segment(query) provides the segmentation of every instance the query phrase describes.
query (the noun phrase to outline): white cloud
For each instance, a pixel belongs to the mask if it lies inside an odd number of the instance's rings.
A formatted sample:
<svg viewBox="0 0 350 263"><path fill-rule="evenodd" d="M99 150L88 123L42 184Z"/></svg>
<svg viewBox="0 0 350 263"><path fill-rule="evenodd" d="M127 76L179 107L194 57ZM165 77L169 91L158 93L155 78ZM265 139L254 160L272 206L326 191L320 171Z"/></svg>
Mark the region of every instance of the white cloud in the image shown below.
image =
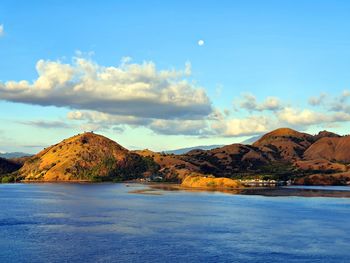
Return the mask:
<svg viewBox="0 0 350 263"><path fill-rule="evenodd" d="M68 124L67 122L61 121L56 121L38 120L34 120L32 121L20 121L19 123L26 125L32 126L40 128L49 129L53 128L54 129L61 129L72 128L72 125Z"/></svg>
<svg viewBox="0 0 350 263"><path fill-rule="evenodd" d="M328 105L330 109L331 110L339 112L343 112L350 113L350 106L348 103L348 99L350 96L350 91L346 90L344 90L340 96L335 97L332 101L328 103Z"/></svg>
<svg viewBox="0 0 350 263"><path fill-rule="evenodd" d="M199 136L206 135L209 133L209 129L207 121L203 120L161 120L157 119L159 120L154 120L148 127L155 132L160 134L173 135L180 135L178 134L187 135L195 135Z"/></svg>
<svg viewBox="0 0 350 263"><path fill-rule="evenodd" d="M110 114L93 111L72 111L67 114L68 119L73 120L87 121L91 123L98 123L108 125L117 125L121 124L136 125L144 125L149 124L152 120L153 119L145 118L139 118L135 116L117 115L112 115Z"/></svg>
<svg viewBox="0 0 350 263"><path fill-rule="evenodd" d="M350 91L348 90L344 90L341 94L337 96L333 96L323 93L322 93L318 96L313 97L309 98L309 104L313 106L321 106L328 111L337 112L350 113L350 107L349 103Z"/></svg>
<svg viewBox="0 0 350 263"><path fill-rule="evenodd" d="M258 103L256 97L253 95L248 93L243 95L243 99L239 102L240 107L245 110L252 111L275 111L280 110L282 106L280 101L278 98L274 97L267 97L262 103Z"/></svg>
<svg viewBox="0 0 350 263"><path fill-rule="evenodd" d="M318 106L323 104L324 103L327 96L325 93L322 93L318 96L310 97L308 101L309 104L313 106Z"/></svg>
<svg viewBox="0 0 350 263"><path fill-rule="evenodd" d="M281 109L281 107L280 100L278 98L274 97L267 97L265 101L260 105L259 104L258 109L261 111L266 110L275 111Z"/></svg>
<svg viewBox="0 0 350 263"><path fill-rule="evenodd" d="M257 135L282 126L288 126L305 130L312 125L319 125L328 126L343 122L350 121L350 107L347 103L350 93L346 90L339 96L332 99L323 94L309 99L310 105L327 107L328 111L294 108L283 103L276 97L268 97L260 101L252 94L246 94L238 101L241 111L231 112L226 109L214 109L205 91L189 79L191 72L191 64L187 61L183 70L158 70L153 62L131 63L131 58L127 57L123 58L119 65L106 67L84 58L78 57L69 64L58 61L51 61L39 60L35 66L39 76L32 82L27 80L0 82L0 100L47 106L63 107L72 109L67 116L70 121L74 121L80 125L81 129L90 130L110 129L121 133L127 127L145 127L158 134L204 136L212 135L219 136L238 136ZM62 126L63 122L28 121L24 124L47 128Z"/></svg>
<svg viewBox="0 0 350 263"><path fill-rule="evenodd" d="M212 112L211 102L202 88L188 81L184 77L191 73L190 66L188 62L184 71L168 70L157 71L155 64L151 62L145 62L141 64L129 64L129 60L124 59L121 65L107 67L99 65L93 61L82 58L75 58L73 64L64 64L59 61L50 61L38 60L36 67L39 77L32 83L26 80L17 82L11 81L0 83L0 99L10 101L47 106L47 105L102 112L107 114L116 115L132 116L141 118L180 119L196 119L205 117Z"/></svg>
<svg viewBox="0 0 350 263"><path fill-rule="evenodd" d="M2 24L0 24L0 37L4 35L4 25Z"/></svg>
<svg viewBox="0 0 350 263"><path fill-rule="evenodd" d="M350 121L350 114L344 113L327 113L327 114L319 112L315 112L307 109L299 110L291 108L292 107L287 107L278 113L278 119L282 122L292 125L300 126L317 125L327 123L339 122Z"/></svg>
<svg viewBox="0 0 350 263"><path fill-rule="evenodd" d="M305 130L314 125L326 127L337 125L350 121L350 105L346 102L350 96L350 92L344 91L339 97L332 98L323 93L318 96L313 97L309 99L308 103L313 106L323 106L316 111L305 108L298 108L282 103L277 97L267 97L263 102L259 103L253 94L244 94L242 99L238 101L241 111L235 112L247 117L229 119L225 119L213 124L213 129L221 131L222 134L235 136L237 134L241 135L245 134L249 135L256 134L273 129L286 126L297 129ZM256 112L259 112L260 116L255 115Z"/></svg>
<svg viewBox="0 0 350 263"><path fill-rule="evenodd" d="M67 117L71 120L82 121L86 122L80 126L83 127L90 127L91 130L99 130L104 129L111 128L119 130L119 131L123 129L122 125L128 125L132 127L136 127L141 126L146 127L159 134L176 135L202 135L208 133L208 122L205 120L180 120L178 119L174 120L158 119L142 118L138 118L134 116L121 116L89 111L73 111L68 113ZM83 129L90 130L86 128L85 128Z"/></svg>
<svg viewBox="0 0 350 263"><path fill-rule="evenodd" d="M220 136L240 136L255 135L263 133L268 131L272 129L274 124L272 120L265 116L248 116L250 117L242 118L222 119L213 122L211 127L216 134Z"/></svg>

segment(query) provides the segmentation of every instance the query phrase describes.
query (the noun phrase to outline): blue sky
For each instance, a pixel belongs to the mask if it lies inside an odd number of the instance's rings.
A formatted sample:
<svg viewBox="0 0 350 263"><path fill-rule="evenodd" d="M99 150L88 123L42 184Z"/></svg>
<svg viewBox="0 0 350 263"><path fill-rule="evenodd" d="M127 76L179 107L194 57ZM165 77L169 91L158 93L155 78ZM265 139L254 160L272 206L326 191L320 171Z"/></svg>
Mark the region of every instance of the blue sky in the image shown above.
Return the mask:
<svg viewBox="0 0 350 263"><path fill-rule="evenodd" d="M18 1L5 1L0 2L0 85L0 150L35 152L46 146L87 129L92 129L117 141L128 148L147 148L159 150L206 144L230 144L281 126L286 126L313 133L326 129L346 135L349 129L350 107L347 100L350 88L350 36L349 1L297 1L207 1L203 3L196 1ZM198 45L198 40L203 40L205 45ZM102 79L108 73L109 80Z"/></svg>

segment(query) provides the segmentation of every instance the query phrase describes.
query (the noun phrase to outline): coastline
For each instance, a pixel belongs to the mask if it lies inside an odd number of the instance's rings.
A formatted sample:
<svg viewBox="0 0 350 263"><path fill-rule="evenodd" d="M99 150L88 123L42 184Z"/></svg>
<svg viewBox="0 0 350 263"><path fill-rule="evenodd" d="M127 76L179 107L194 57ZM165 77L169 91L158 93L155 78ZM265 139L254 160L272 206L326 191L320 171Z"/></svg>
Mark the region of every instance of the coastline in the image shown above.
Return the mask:
<svg viewBox="0 0 350 263"><path fill-rule="evenodd" d="M339 198L350 198L350 185L348 189L343 190L331 189L330 187L323 186L305 186L305 188L295 185L295 189L293 186L284 187L286 186L259 187L258 186L238 188L218 187L214 188L208 187L186 187L178 183L168 182L143 182L135 181L113 182L96 182L75 180L67 181L37 181L26 180L19 182L10 184L80 184L85 185L89 184L93 185L98 184L122 184L126 187L131 187L137 185L143 186L145 188L128 191L132 194L161 195L163 190L164 192L171 191L200 192L215 192L236 195L246 195L272 197L316 197ZM321 188L325 187L325 189Z"/></svg>

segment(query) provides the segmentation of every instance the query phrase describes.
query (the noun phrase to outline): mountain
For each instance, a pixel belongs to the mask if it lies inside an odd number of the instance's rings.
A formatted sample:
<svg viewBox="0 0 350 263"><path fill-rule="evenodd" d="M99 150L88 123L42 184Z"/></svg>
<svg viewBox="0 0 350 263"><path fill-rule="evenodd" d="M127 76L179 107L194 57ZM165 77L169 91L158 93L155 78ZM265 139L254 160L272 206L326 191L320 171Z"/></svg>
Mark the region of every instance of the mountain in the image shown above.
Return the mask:
<svg viewBox="0 0 350 263"><path fill-rule="evenodd" d="M231 177L234 173L247 172L253 172L259 170L260 167L266 165L270 162L268 155L257 148L249 145L237 144L234 144L210 150L193 150L184 155L179 158L195 166L197 166L199 171L205 174L212 174L216 176L227 176Z"/></svg>
<svg viewBox="0 0 350 263"><path fill-rule="evenodd" d="M115 142L103 136L89 132L80 134L64 140L61 142L45 149L25 162L23 167L19 171L19 175L26 180L51 181L80 181L103 180L111 179L118 180L123 180L141 177L152 165L153 161L144 158L137 154L131 152Z"/></svg>
<svg viewBox="0 0 350 263"><path fill-rule="evenodd" d="M0 158L4 158L8 159L17 158L31 156L31 154L20 152L7 152L9 153L5 152L7 153L0 153Z"/></svg>
<svg viewBox="0 0 350 263"><path fill-rule="evenodd" d="M148 150L130 151L117 143L103 136L90 132L76 135L61 142L45 149L34 156L10 159L0 158L0 174L11 173L18 178L30 181L88 181L125 180L148 177L153 178L161 178L166 181L180 182L189 176L209 176L231 178L264 178L276 180L293 180L297 183L312 184L350 184L350 136L341 136L331 132L325 131L312 135L287 128L280 128L264 135L251 145L239 144L207 146L214 149L198 149L186 148L186 152L177 155L172 153L159 153Z"/></svg>
<svg viewBox="0 0 350 263"><path fill-rule="evenodd" d="M253 146L258 148L262 151L269 154L272 158L272 160L279 161L285 161L290 162L301 159L305 150L312 144L315 140L314 136L306 133L302 133L288 128L280 128L264 135L264 136L254 143L253 142Z"/></svg>
<svg viewBox="0 0 350 263"><path fill-rule="evenodd" d="M193 150L178 157L180 159L197 167L197 172L209 175L229 177L235 178L243 176L258 176L263 175L266 177L278 180L285 180L297 178L310 178L304 182L312 184L314 178L314 184L329 182L343 184L345 181L350 180L350 176L344 176L350 168L345 164L350 163L350 137L345 137L326 131L322 131L316 135L312 135L287 128L280 128L266 134L251 145L235 144L230 145L210 150ZM331 179L328 178L330 174L339 174ZM322 180L318 179L323 175L329 179ZM321 174L318 176L310 176L314 174Z"/></svg>
<svg viewBox="0 0 350 263"><path fill-rule="evenodd" d="M225 145L208 145L204 146L197 146L185 148L180 148L180 149L164 151L164 153L171 154L181 155L193 150L209 150L217 148L224 146Z"/></svg>

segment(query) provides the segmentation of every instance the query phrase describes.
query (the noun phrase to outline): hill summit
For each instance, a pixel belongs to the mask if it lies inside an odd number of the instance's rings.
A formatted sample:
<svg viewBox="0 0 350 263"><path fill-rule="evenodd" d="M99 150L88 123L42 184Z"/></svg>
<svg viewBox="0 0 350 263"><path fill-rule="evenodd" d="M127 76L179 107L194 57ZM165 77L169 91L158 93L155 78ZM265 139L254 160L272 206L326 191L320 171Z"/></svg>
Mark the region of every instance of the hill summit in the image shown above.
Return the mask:
<svg viewBox="0 0 350 263"><path fill-rule="evenodd" d="M291 161L301 159L304 151L314 142L315 138L311 135L306 133L302 133L289 128L280 128L266 134L252 145L259 148L262 151L271 155L272 159L275 160Z"/></svg>

